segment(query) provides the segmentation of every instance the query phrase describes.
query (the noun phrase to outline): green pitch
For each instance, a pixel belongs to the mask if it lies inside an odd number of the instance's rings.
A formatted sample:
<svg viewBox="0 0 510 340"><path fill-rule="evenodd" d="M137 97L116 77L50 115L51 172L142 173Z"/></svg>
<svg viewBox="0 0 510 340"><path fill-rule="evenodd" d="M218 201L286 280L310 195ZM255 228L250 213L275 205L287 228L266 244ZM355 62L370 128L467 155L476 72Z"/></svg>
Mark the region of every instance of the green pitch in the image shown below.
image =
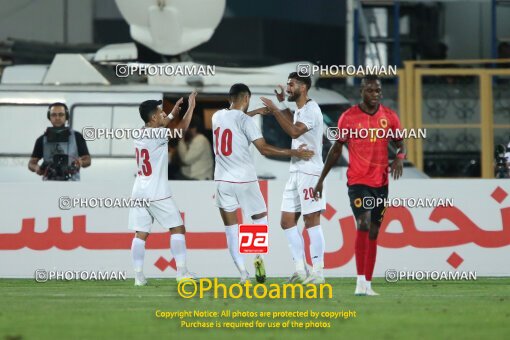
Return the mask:
<svg viewBox="0 0 510 340"><path fill-rule="evenodd" d="M510 331L510 278L481 278L473 282L409 282L387 283L380 279L374 280L373 287L382 296L374 297L355 297L353 294L355 279L328 279L334 288L333 299L313 300L283 300L213 299L210 295L202 299L195 298L187 300L178 296L175 281L171 279L160 280L152 279L149 287L133 287L133 279L123 282L52 282L40 283L27 279L0 279L0 339L233 339L367 339L455 339L499 339L508 338ZM155 316L156 310L167 311L201 310L212 311L304 311L308 309L319 311L356 311L356 318L329 320L322 318L318 320L331 323L328 329L223 329L181 329L179 319L162 319ZM224 279L219 282L229 284L237 281ZM283 321L289 318L271 320L258 318L263 321ZM270 283L279 283L284 280L270 280ZM208 319L194 318L193 320L212 321ZM246 322L252 319L238 319Z"/></svg>

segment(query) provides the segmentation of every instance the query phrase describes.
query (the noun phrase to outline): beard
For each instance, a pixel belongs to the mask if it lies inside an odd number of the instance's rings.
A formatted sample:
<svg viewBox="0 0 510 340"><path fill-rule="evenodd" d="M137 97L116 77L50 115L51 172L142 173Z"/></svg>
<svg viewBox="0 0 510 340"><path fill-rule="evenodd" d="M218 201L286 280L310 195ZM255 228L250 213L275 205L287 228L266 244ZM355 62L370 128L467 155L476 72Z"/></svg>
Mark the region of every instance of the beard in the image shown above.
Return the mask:
<svg viewBox="0 0 510 340"><path fill-rule="evenodd" d="M290 102L294 102L300 97L301 93L299 92L294 92L294 94L288 96L287 100Z"/></svg>

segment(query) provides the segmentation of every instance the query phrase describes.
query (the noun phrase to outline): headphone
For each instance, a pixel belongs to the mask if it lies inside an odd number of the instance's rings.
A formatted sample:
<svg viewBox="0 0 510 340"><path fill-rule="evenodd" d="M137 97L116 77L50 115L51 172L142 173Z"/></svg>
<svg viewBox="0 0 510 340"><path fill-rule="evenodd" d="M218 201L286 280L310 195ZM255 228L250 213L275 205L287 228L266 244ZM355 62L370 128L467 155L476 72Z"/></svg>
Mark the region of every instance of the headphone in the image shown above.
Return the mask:
<svg viewBox="0 0 510 340"><path fill-rule="evenodd" d="M50 104L47 111L47 117L49 121L50 119L50 112L52 107L57 106L63 106L65 110L66 120L69 120L69 110L66 104L61 102L57 102Z"/></svg>

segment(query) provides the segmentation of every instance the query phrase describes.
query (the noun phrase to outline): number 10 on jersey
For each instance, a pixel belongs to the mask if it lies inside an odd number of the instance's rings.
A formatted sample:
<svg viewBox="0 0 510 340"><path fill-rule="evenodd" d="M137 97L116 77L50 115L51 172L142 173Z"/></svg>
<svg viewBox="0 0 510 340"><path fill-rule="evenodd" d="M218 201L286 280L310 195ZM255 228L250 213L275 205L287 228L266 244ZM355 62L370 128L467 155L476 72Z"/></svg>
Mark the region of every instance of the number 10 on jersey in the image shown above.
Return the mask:
<svg viewBox="0 0 510 340"><path fill-rule="evenodd" d="M221 132L220 127L219 127L214 130L215 142L215 154L217 155L221 153L224 156L230 156L232 153L232 138L233 140L232 132L230 129L226 129L222 131Z"/></svg>

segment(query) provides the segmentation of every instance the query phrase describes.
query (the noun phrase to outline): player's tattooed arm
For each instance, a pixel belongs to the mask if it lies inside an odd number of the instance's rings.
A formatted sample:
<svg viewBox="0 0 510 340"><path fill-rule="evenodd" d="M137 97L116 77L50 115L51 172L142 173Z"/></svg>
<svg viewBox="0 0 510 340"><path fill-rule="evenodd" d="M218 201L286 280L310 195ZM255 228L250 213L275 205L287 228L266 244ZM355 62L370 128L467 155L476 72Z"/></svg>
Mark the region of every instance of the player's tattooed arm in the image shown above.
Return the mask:
<svg viewBox="0 0 510 340"><path fill-rule="evenodd" d="M292 120L282 111L269 99L264 97L260 97L265 106L272 112L276 119L279 124L286 133L293 139L297 138L308 131L307 126L301 122L294 124Z"/></svg>
<svg viewBox="0 0 510 340"><path fill-rule="evenodd" d="M393 161L390 167L390 173L391 173L394 180L398 179L402 176L403 172L403 162L406 156L407 151L404 143L402 139L401 141L393 141L393 143L397 148L398 149L396 158Z"/></svg>
<svg viewBox="0 0 510 340"><path fill-rule="evenodd" d="M342 149L343 143L336 141L331 147L327 155L325 163L317 184L314 190L314 197L316 200L321 198L323 189L323 183L328 174L333 166L337 163L342 153Z"/></svg>
<svg viewBox="0 0 510 340"><path fill-rule="evenodd" d="M309 160L315 154L314 151L306 149L306 145L302 144L298 149L284 149L267 144L264 138L260 138L253 141L253 143L261 154L265 156L280 157L296 157L305 160Z"/></svg>
<svg viewBox="0 0 510 340"><path fill-rule="evenodd" d="M197 94L196 90L189 95L188 100L188 109L181 120L177 126L177 129L187 130L190 124L195 106L196 102L195 102Z"/></svg>

